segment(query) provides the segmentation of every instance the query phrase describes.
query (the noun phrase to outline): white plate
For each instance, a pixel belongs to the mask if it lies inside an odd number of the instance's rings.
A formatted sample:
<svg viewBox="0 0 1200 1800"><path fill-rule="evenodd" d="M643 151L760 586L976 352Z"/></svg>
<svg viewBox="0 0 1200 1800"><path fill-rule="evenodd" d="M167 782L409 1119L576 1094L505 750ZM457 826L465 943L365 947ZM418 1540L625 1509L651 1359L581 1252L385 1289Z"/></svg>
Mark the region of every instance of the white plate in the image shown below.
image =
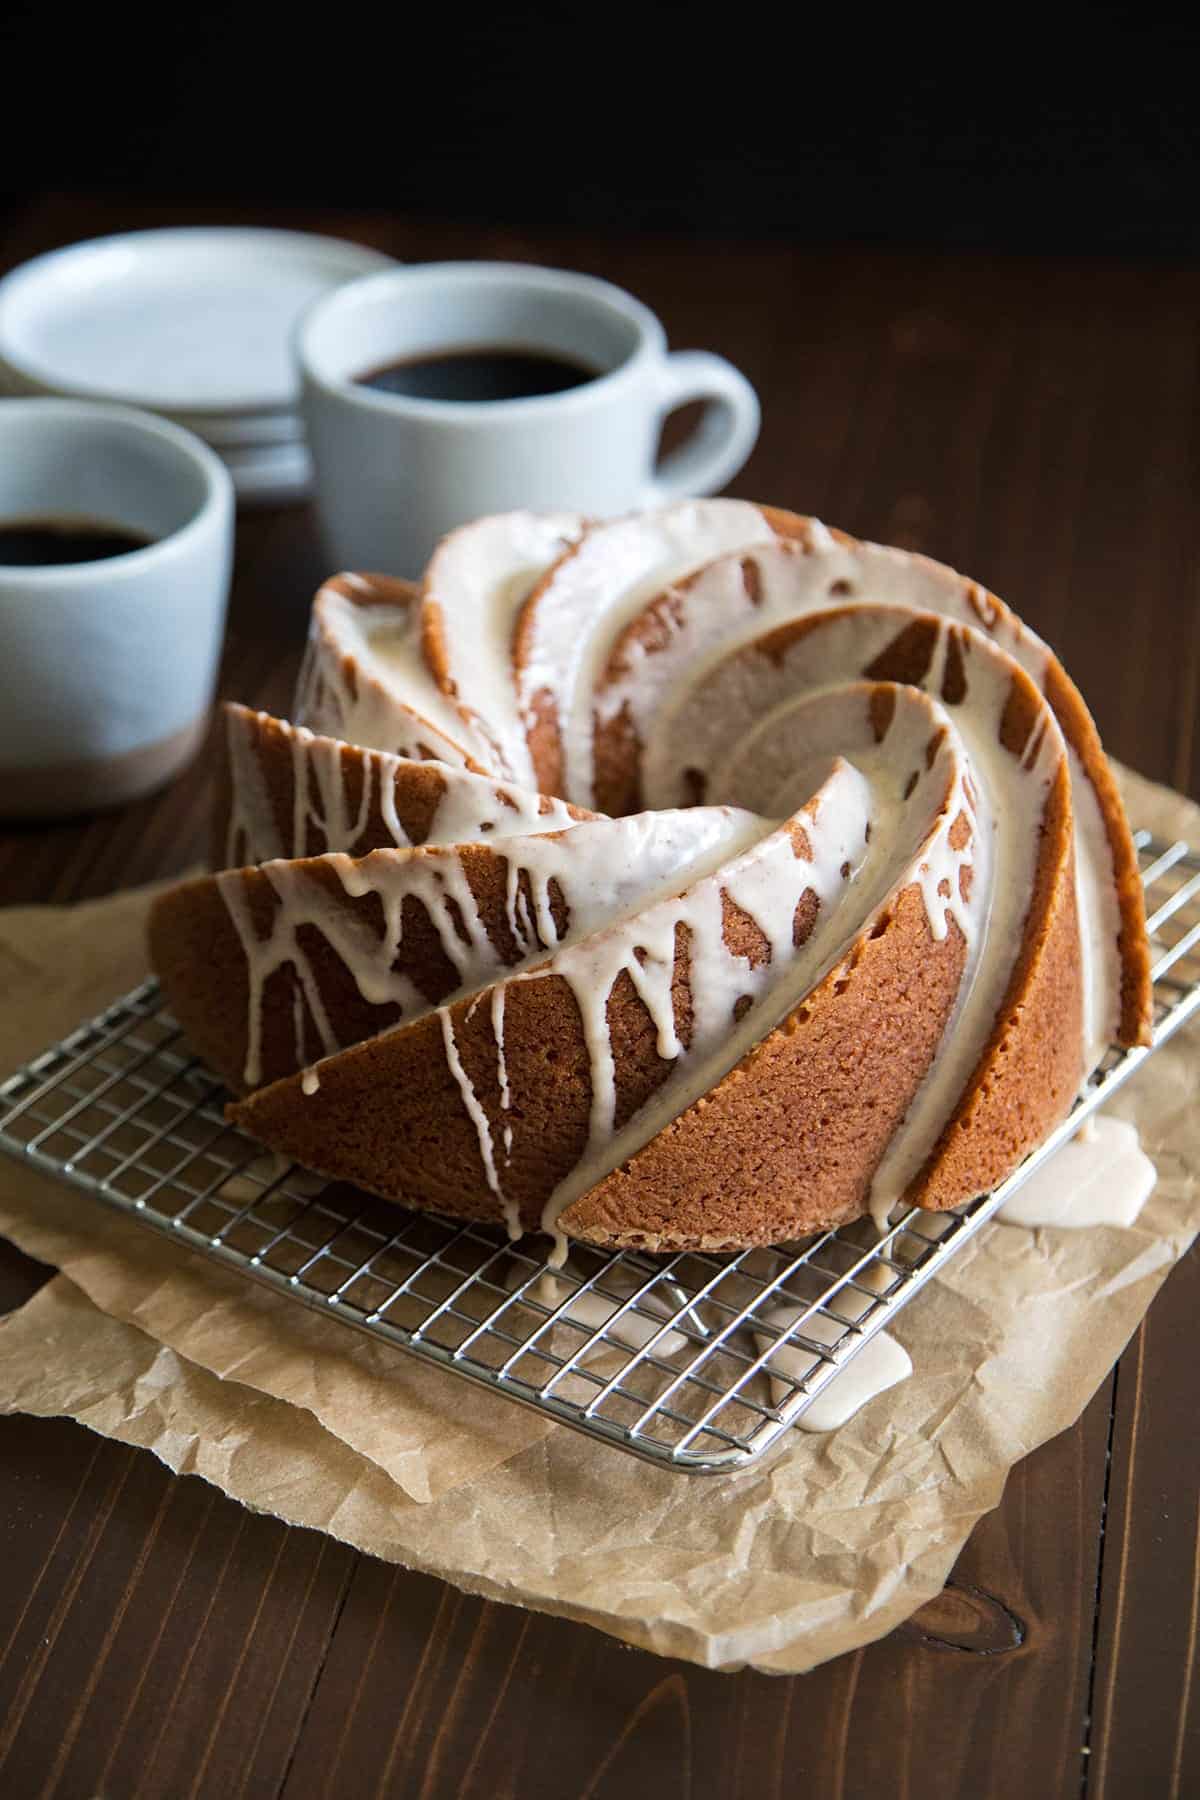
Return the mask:
<svg viewBox="0 0 1200 1800"><path fill-rule="evenodd" d="M14 385L71 396L112 399L177 415L286 411L297 405L298 385L289 345L292 327L304 308L325 291L358 276L394 265L391 258L353 244L310 234L250 228L185 228L129 233L71 246L28 262L0 281L0 360Z"/></svg>
<svg viewBox="0 0 1200 1800"><path fill-rule="evenodd" d="M162 415L192 431L222 453L233 450L281 447L300 443L304 438L303 421L298 413L281 412L237 415L217 415L211 416L177 413Z"/></svg>
<svg viewBox="0 0 1200 1800"><path fill-rule="evenodd" d="M239 504L266 504L304 499L310 494L313 470L307 448L300 444L261 451L233 451L223 454L222 458L230 472Z"/></svg>

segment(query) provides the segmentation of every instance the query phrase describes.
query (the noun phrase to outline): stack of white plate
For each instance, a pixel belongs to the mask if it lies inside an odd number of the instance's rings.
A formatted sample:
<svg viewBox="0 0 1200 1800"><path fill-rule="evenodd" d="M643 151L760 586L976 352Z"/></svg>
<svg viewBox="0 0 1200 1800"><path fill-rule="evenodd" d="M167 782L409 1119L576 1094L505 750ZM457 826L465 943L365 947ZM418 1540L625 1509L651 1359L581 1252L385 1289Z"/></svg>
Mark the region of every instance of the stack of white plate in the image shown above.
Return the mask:
<svg viewBox="0 0 1200 1800"><path fill-rule="evenodd" d="M391 265L391 258L348 242L304 233L246 228L186 228L130 233L77 244L27 262L0 281L0 390L9 394L47 394L116 401L157 412L203 437L227 462L240 500L261 503L302 497L309 489L311 470L299 409L299 387L290 349L294 325L307 306L334 286Z"/></svg>

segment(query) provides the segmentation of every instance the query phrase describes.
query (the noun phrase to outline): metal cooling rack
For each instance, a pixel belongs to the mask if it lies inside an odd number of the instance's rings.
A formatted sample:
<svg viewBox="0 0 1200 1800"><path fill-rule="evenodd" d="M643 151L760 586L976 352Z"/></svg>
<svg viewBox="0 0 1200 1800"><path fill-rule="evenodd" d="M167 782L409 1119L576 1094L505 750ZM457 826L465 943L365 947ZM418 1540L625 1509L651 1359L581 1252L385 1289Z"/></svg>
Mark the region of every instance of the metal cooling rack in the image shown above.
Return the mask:
<svg viewBox="0 0 1200 1800"><path fill-rule="evenodd" d="M189 1051L152 981L135 990L0 1084L0 1147L177 1240L301 1302L661 1466L725 1474L751 1465L777 1444L837 1372L939 1271L1028 1175L1200 1008L1200 854L1182 842L1169 844L1137 834L1154 953L1154 1040L1149 1048L1110 1051L1069 1118L1002 1188L953 1214L908 1213L879 1240L861 1223L798 1245L732 1255L609 1253L574 1245L564 1270L547 1270L544 1238L512 1244L496 1228L408 1212L283 1164L223 1120L223 1089ZM786 1305L786 1326L763 1316Z"/></svg>

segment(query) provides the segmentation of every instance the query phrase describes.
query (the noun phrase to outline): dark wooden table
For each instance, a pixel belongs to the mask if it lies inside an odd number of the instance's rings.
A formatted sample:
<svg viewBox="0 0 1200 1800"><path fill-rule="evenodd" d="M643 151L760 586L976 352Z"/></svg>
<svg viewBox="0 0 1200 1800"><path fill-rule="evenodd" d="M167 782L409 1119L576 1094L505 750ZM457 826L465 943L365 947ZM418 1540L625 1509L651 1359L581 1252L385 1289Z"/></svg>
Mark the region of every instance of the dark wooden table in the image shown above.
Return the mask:
<svg viewBox="0 0 1200 1800"><path fill-rule="evenodd" d="M715 1675L627 1650L586 1629L475 1599L246 1512L194 1478L171 1478L154 1459L62 1422L0 1421L0 1792L4 1797L357 1795L692 1798L997 1800L1010 1795L1163 1800L1200 1794L1200 1674L1195 1665L1200 1583L1195 1363L1200 1267L1194 1253L1171 1278L1143 1328L1080 1422L1016 1469L1001 1506L976 1529L943 1596L885 1641L797 1680ZM591 269L634 289L662 314L674 345L717 348L746 369L766 403L762 441L734 491L822 516L858 534L926 549L986 580L1059 648L1092 704L1109 749L1152 776L1200 793L1200 443L1197 431L1200 271L1164 267L574 238L313 214L274 220L357 237L407 258L496 255ZM207 776L201 762L165 794L110 817L0 835L0 899L72 901L179 869L202 852ZM285 705L322 560L308 510L244 514L222 691L259 705ZM6 222L0 264L102 230L206 217L51 197ZM48 1272L0 1245L0 1306L17 1306Z"/></svg>

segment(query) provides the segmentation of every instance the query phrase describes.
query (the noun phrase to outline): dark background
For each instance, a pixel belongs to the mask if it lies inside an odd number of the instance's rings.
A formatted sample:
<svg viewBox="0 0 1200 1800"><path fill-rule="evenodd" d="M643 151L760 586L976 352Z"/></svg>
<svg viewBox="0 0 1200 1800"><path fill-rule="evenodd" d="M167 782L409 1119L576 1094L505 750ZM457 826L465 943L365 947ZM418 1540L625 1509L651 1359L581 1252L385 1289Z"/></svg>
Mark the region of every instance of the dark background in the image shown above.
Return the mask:
<svg viewBox="0 0 1200 1800"><path fill-rule="evenodd" d="M1199 27L1154 6L905 8L882 13L861 5L743 7L558 5L482 8L438 5L85 9L12 0L0 9L0 206L12 213L45 192L84 190L215 207L353 207L484 223L783 238L794 243L920 245L1189 259L1200 253Z"/></svg>

